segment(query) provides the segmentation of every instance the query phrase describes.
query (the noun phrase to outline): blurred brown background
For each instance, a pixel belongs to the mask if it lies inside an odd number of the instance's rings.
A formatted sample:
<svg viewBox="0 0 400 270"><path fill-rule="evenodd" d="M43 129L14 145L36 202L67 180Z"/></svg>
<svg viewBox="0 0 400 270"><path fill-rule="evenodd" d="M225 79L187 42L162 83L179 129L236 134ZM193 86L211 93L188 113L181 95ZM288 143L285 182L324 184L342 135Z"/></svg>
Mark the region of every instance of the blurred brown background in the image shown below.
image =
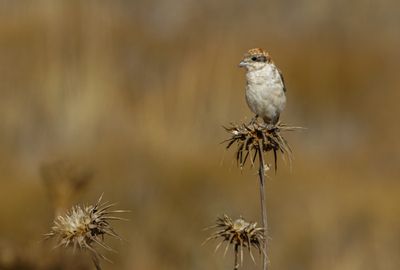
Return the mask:
<svg viewBox="0 0 400 270"><path fill-rule="evenodd" d="M259 202L255 172L247 168L241 173L233 163L234 151L226 152L220 142L228 136L221 127L232 121L248 121L252 116L244 101L244 71L236 67L244 52L251 47L266 47L284 74L288 90L288 106L282 117L283 122L308 127L306 131L287 134L295 155L292 171L281 161L279 171L267 183L271 243L270 250L271 269L319 270L400 269L400 146L398 121L400 93L399 63L400 57L400 3L394 0L372 1L317 0L283 1L202 1L192 0L151 1L0 0L0 269L93 269L90 260L85 256L73 259L72 255L50 250L55 243L41 241L42 235L48 231L57 207L69 207L76 203L92 203L103 193L106 200L119 202L119 208L130 209L129 222L115 222L115 228L127 241L108 241L117 251L117 255L104 252L115 264L103 263L105 269L232 269L231 253L223 259L222 252L213 253L214 245L200 246L209 233L201 230L223 213L259 221ZM260 269L249 260L246 256L244 269Z"/></svg>

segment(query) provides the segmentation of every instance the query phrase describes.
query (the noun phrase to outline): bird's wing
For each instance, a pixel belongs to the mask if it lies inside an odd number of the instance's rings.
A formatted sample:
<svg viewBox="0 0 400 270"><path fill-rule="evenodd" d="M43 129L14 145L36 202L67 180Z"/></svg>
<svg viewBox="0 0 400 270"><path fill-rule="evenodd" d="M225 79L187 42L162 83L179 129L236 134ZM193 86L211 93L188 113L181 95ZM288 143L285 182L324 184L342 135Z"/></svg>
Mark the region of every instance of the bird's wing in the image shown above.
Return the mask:
<svg viewBox="0 0 400 270"><path fill-rule="evenodd" d="M283 90L285 93L287 89L286 88L283 75L280 69L277 69L283 85Z"/></svg>

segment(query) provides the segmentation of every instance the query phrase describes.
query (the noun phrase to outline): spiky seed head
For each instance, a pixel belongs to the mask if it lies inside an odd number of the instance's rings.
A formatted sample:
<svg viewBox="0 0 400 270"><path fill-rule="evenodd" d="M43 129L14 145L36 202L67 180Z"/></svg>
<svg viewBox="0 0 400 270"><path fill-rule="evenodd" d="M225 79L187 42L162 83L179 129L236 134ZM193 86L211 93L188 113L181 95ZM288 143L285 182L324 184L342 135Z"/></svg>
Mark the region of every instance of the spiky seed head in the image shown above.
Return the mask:
<svg viewBox="0 0 400 270"><path fill-rule="evenodd" d="M246 229L250 224L243 219L244 218L240 218L238 219L233 222L232 229L235 231L240 232Z"/></svg>
<svg viewBox="0 0 400 270"><path fill-rule="evenodd" d="M226 148L229 149L233 144L237 144L236 159L238 164L242 169L249 159L252 166L255 164L256 160L259 155L263 155L267 152L272 151L274 155L275 171L277 168L277 153L280 152L287 157L290 164L292 157L292 152L288 143L281 133L283 131L290 131L302 128L298 127L291 127L281 123L279 123L271 127L264 124L260 124L256 121L248 124L243 123L239 125L233 123L228 127L224 127L225 129L231 136L225 141L227 144Z"/></svg>
<svg viewBox="0 0 400 270"><path fill-rule="evenodd" d="M249 222L241 217L235 220L226 215L221 216L223 217L218 217L215 225L214 225L206 229L214 228L218 230L205 240L205 243L211 240L216 239L221 239L219 244L217 245L216 250L217 251L224 241L226 242L225 255L228 250L230 245L233 245L235 249L235 253L240 251L241 257L241 262L243 265L243 249L247 248L251 257L253 261L255 261L252 252L252 248L255 248L260 254L265 252L263 246L265 239L264 232L264 228L258 227L256 222Z"/></svg>
<svg viewBox="0 0 400 270"><path fill-rule="evenodd" d="M113 249L104 243L104 236L108 235L117 239L121 239L113 229L110 223L111 220L126 220L119 217L113 216L113 214L127 212L123 210L110 210L116 204L105 203L101 203L102 195L96 204L87 206L74 206L64 215L56 217L50 232L46 234L46 238L57 238L57 243L56 247L73 247L75 250L78 246L80 250L88 250L91 254L98 270L100 269L99 262L100 258L109 261L106 257L97 251L94 246L96 244L109 251L113 251Z"/></svg>

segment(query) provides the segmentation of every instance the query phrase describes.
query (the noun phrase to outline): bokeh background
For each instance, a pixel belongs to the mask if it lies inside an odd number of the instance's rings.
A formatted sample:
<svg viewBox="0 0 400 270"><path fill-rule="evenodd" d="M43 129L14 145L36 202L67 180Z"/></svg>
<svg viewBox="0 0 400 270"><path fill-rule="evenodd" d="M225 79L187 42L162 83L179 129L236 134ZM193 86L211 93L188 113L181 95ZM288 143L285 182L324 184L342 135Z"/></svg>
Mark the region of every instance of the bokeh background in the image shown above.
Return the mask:
<svg viewBox="0 0 400 270"><path fill-rule="evenodd" d="M209 233L202 230L223 213L256 221L260 219L256 172L246 167L241 173L234 163L234 151L226 151L220 143L228 136L221 127L231 122L248 121L252 116L244 101L244 71L236 67L246 49L254 47L266 48L285 75L288 103L281 120L287 123L307 127L306 131L286 134L296 156L292 168L281 161L277 175L272 174L267 183L271 269L380 270L400 269L400 143L399 136L400 64L400 3L393 0L372 1L364 0L234 1L190 0L150 1L0 0L0 269L93 269L89 257L63 250L53 251L54 242L42 242L42 235L50 229L54 215L77 203L94 203L103 192L106 200L119 202L119 208L132 210L126 216L130 222L115 222L115 228L126 241L107 240L119 253L102 252L115 263L103 263L104 269L232 269L232 254L214 253L214 244L200 245ZM260 263L256 267L246 255L244 269L259 269Z"/></svg>

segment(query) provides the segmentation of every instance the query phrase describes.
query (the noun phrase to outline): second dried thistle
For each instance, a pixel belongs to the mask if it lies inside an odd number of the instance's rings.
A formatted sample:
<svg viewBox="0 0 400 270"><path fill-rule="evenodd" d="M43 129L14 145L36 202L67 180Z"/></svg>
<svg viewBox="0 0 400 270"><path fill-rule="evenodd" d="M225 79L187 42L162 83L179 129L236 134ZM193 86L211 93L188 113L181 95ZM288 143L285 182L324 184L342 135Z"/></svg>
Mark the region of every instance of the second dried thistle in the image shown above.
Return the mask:
<svg viewBox="0 0 400 270"><path fill-rule="evenodd" d="M108 251L115 251L104 242L104 236L108 235L117 239L121 239L111 226L110 221L113 220L127 220L119 217L113 216L116 213L128 212L124 210L110 210L115 204L106 203L101 203L102 195L95 205L84 206L82 207L78 205L73 207L65 215L55 217L54 224L49 233L45 235L48 238L56 238L58 243L55 248L63 246L64 247L73 247L75 251L77 247L82 250L87 250L91 253L96 269L101 270L100 259L106 260L110 262L110 260L96 250L94 246L96 244Z"/></svg>
<svg viewBox="0 0 400 270"><path fill-rule="evenodd" d="M255 260L252 252L252 248L256 249L261 255L262 252L265 256L265 251L263 247L265 242L264 235L264 228L257 227L257 222L248 222L241 218L233 220L227 215L223 215L223 217L218 217L215 225L207 228L208 229L217 228L215 229L219 229L206 239L204 243L214 239L221 239L219 243L216 247L215 251L217 251L224 242L226 242L226 246L224 254L225 255L231 245L234 247L235 256L234 269L239 269L239 251L240 253L240 264L244 265L243 264L243 250L247 249L253 261L255 262Z"/></svg>

